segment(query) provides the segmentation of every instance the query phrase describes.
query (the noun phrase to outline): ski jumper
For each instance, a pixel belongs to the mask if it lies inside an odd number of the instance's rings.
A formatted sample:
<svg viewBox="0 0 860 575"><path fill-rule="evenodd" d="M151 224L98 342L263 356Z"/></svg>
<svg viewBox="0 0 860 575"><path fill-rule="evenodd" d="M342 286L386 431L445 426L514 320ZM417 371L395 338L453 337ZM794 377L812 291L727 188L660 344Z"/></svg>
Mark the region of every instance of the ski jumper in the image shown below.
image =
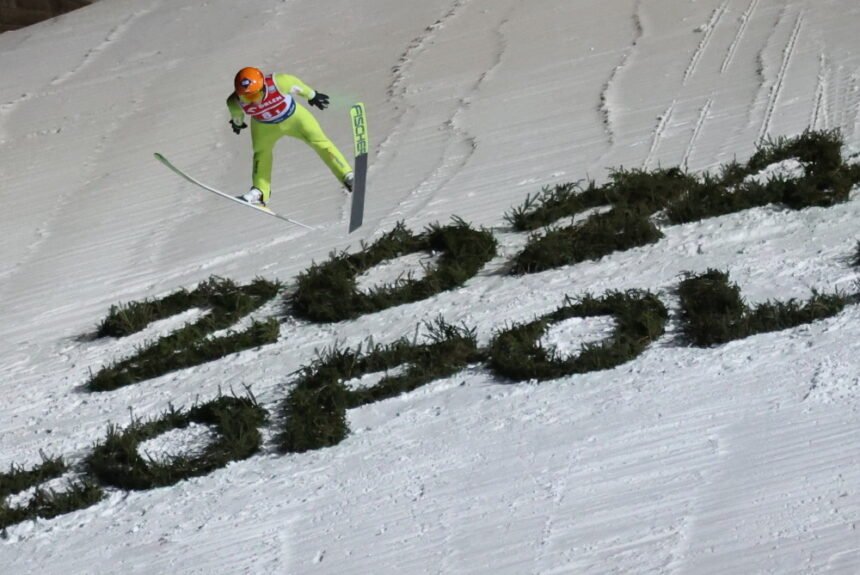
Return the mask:
<svg viewBox="0 0 860 575"><path fill-rule="evenodd" d="M304 141L316 152L340 183L352 169L338 148L329 140L312 114L295 100L295 96L300 96L308 100L313 98L316 92L295 76L283 74L265 76L265 95L259 103L243 102L234 91L228 98L227 105L234 123L239 124L243 122L245 113L251 117L250 123L253 152L252 184L263 193L263 203L268 202L271 191L271 180L274 146L281 137L290 136Z"/></svg>

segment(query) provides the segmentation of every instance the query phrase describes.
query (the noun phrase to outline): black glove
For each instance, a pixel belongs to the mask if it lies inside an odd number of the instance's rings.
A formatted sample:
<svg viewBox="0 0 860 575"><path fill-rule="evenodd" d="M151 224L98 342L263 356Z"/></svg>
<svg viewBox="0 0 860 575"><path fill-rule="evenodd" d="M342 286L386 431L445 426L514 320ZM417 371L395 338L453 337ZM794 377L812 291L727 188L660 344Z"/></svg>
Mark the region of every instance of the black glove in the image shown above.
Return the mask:
<svg viewBox="0 0 860 575"><path fill-rule="evenodd" d="M230 123L233 130L236 135L240 134L241 130L247 127L247 124L243 122L241 125L237 124L232 120L231 119L229 123Z"/></svg>
<svg viewBox="0 0 860 575"><path fill-rule="evenodd" d="M329 105L329 97L325 94L318 92L316 92L313 98L308 101L309 104L323 110Z"/></svg>

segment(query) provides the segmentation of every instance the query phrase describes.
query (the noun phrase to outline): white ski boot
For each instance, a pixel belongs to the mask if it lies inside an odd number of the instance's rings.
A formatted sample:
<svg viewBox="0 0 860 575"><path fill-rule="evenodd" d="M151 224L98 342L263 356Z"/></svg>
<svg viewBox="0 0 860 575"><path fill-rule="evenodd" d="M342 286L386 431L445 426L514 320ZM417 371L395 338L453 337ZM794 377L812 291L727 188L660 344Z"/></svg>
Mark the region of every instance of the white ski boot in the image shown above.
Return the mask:
<svg viewBox="0 0 860 575"><path fill-rule="evenodd" d="M262 199L263 195L261 191L256 187L252 187L247 193L240 196L238 198L250 204L260 206L266 206Z"/></svg>
<svg viewBox="0 0 860 575"><path fill-rule="evenodd" d="M351 194L353 190L354 176L353 172L348 172L350 173L346 174L342 182L343 185L347 192Z"/></svg>

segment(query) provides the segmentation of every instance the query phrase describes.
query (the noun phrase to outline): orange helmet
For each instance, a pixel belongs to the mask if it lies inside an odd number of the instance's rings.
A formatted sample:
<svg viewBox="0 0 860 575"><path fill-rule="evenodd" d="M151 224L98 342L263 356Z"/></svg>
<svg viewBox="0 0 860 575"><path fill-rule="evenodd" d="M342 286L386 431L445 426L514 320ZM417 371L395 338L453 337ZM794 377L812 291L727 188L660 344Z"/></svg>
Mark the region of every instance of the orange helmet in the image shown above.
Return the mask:
<svg viewBox="0 0 860 575"><path fill-rule="evenodd" d="M234 84L236 94L241 97L252 97L263 90L265 85L265 78L263 72L257 68L251 67L244 67L235 75Z"/></svg>

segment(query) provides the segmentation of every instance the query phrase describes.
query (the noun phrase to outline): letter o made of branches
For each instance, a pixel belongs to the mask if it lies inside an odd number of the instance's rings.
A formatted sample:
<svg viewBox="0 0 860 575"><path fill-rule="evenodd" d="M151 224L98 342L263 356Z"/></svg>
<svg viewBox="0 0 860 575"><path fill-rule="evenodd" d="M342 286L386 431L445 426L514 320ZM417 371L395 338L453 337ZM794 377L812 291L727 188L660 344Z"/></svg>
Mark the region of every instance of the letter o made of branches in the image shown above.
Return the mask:
<svg viewBox="0 0 860 575"><path fill-rule="evenodd" d="M461 220L457 219L449 226L432 225L419 235L415 235L401 223L371 245L366 245L356 254L343 253L334 255L327 262L313 266L298 276L296 292L290 297L293 314L315 322L333 322L351 319L399 305L423 300L442 292L459 286L472 277L496 254L497 243L491 232L473 229ZM420 279L405 278L389 286L385 286L363 293L357 289L356 277L384 261L418 252L441 253L440 260Z"/></svg>
<svg viewBox="0 0 860 575"><path fill-rule="evenodd" d="M600 298L586 296L576 301L566 298L564 305L554 311L530 322L515 325L497 334L491 342L489 352L489 366L497 374L516 381L553 379L580 373L584 373L612 368L629 361L640 355L650 343L663 334L668 315L664 306L654 294L632 290L625 292L611 292ZM579 354L564 359L553 349L540 346L540 340L551 325L575 317L585 318L608 315L614 317L616 324L611 335L600 342L583 345Z"/></svg>
<svg viewBox="0 0 860 575"><path fill-rule="evenodd" d="M262 444L258 427L266 420L266 412L251 399L223 396L185 411L172 409L160 417L148 422L136 421L123 430L110 426L106 439L97 445L86 461L87 470L103 484L131 490L142 490L172 485L184 479L205 475L234 461L245 459L256 453ZM139 444L173 429L186 428L191 422L212 426L218 437L198 453L159 460L142 456L138 451Z"/></svg>

